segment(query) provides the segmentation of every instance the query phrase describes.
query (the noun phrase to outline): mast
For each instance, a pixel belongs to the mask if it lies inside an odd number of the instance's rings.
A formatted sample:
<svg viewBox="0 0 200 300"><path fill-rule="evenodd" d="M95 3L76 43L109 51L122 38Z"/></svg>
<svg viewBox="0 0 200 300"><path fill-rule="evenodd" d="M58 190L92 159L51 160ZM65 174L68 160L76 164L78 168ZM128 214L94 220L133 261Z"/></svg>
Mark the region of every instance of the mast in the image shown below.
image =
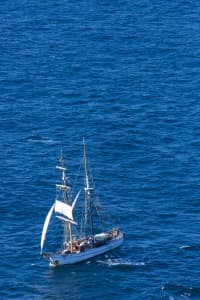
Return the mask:
<svg viewBox="0 0 200 300"><path fill-rule="evenodd" d="M69 204L70 197L69 194L70 187L67 184L67 178L65 173L67 169L65 168L64 159L62 152L61 151L61 156L59 160L60 164L60 166L56 166L57 169L61 171L62 171L62 181L61 185L57 184L56 187L58 189L62 191L62 200L67 204ZM72 224L69 222L64 222L64 232L63 243L64 249L66 249L67 241L67 236L69 232L69 238L71 247L70 248L71 253L73 251L72 246Z"/></svg>
<svg viewBox="0 0 200 300"><path fill-rule="evenodd" d="M86 153L86 147L85 140L83 137L84 155L84 161L85 179L85 189L84 187L85 193L85 227L84 225L85 234L86 236L86 225L88 216L87 215L89 209L89 211L90 223L91 235L94 235L94 230L93 219L92 208L91 195L91 191L94 189L90 187L89 177L88 170L88 165Z"/></svg>

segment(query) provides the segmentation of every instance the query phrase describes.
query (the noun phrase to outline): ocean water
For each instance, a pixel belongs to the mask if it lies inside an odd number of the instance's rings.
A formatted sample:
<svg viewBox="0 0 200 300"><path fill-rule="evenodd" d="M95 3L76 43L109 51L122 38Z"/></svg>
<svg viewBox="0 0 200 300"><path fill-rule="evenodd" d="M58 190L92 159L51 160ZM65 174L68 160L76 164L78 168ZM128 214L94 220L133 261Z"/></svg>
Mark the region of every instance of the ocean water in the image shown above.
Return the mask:
<svg viewBox="0 0 200 300"><path fill-rule="evenodd" d="M159 300L200 299L200 97L200 3L196 1L118 0L86 1L50 0L42 1L32 0L11 1L1 0L0 5L0 142L1 162L0 166L1 248L1 278L0 299L58 299L81 300L97 298L104 300L114 299L121 300ZM83 135L87 141L89 158L101 204L106 207L125 234L125 242L118 250L70 267L50 268L47 262L40 258L40 237L45 216L55 198L55 185L59 178L55 169L61 149L64 153L71 182L81 160ZM48 237L54 242L54 233L52 228Z"/></svg>

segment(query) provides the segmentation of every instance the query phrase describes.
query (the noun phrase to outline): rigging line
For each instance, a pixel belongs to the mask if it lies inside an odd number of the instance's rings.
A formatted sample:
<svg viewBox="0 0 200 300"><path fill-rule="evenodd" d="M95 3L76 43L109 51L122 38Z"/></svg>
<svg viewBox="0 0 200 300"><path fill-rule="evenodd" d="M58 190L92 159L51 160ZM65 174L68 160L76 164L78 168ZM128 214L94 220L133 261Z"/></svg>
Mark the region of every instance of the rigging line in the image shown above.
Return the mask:
<svg viewBox="0 0 200 300"><path fill-rule="evenodd" d="M75 178L74 182L72 186L72 190L74 190L77 184L77 182L79 178L81 173L82 163L80 163L79 166L79 168Z"/></svg>
<svg viewBox="0 0 200 300"><path fill-rule="evenodd" d="M91 185L93 188L93 192L94 194L92 198L94 199L96 199L91 202L91 198L90 201L90 209L92 210L94 208L96 212L98 218L100 222L99 227L103 230L105 226L104 227L105 223L104 224L103 219L100 208L100 204L98 200L98 203L96 203L98 198L96 195L95 190L95 186L94 179L91 172L90 166L88 160L87 163L87 172L89 173L88 178L89 179L91 180ZM91 227L93 228L93 224L90 225L92 225ZM91 224L91 220L90 219L90 221ZM91 219L91 217L89 218ZM91 230L93 231L93 229Z"/></svg>
<svg viewBox="0 0 200 300"><path fill-rule="evenodd" d="M100 207L98 205L97 206L95 202L94 205L94 206L96 210L96 212L100 221L102 230L104 230L105 224L104 219L103 221L103 216L102 216Z"/></svg>
<svg viewBox="0 0 200 300"><path fill-rule="evenodd" d="M84 233L84 209L82 209L82 214L81 221L81 225L79 226L81 226L80 230L81 234L82 237Z"/></svg>
<svg viewBox="0 0 200 300"><path fill-rule="evenodd" d="M90 229L92 236L94 232L93 225L93 219L92 210L91 199L90 190L89 173L88 163L87 159L86 150L86 145L84 137L83 139L84 155L84 159L83 164L84 162L85 178L85 221L84 228L86 231L86 226L88 217L88 213L89 211L90 221Z"/></svg>
<svg viewBox="0 0 200 300"><path fill-rule="evenodd" d="M82 213L81 228L82 226L81 230L84 236L86 236L87 232L87 226L88 212L87 202L85 199L84 204L82 208Z"/></svg>
<svg viewBox="0 0 200 300"><path fill-rule="evenodd" d="M115 226L116 224L116 222L109 212L111 210L107 210L109 209L105 206L102 206L100 202L101 201L98 201L97 205L99 206L99 210L101 211L101 216L103 220L107 220L109 221L109 219L112 224L112 226ZM99 200L98 197L96 198ZM105 221L104 222L105 225Z"/></svg>
<svg viewBox="0 0 200 300"><path fill-rule="evenodd" d="M90 219L91 233L93 237L94 233L94 229L93 218L93 206L92 208L93 204L91 200L91 196L89 199L89 205Z"/></svg>

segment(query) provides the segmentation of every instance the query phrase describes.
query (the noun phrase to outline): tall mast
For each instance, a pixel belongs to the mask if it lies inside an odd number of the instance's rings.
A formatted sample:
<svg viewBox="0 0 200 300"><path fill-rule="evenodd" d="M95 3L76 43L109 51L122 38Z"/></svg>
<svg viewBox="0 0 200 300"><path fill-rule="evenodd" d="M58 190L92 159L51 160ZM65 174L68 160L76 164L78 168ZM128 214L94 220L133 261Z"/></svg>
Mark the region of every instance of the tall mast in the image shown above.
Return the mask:
<svg viewBox="0 0 200 300"><path fill-rule="evenodd" d="M57 169L61 171L62 171L62 184L60 185L58 184L56 185L57 189L58 189L62 191L62 199L65 203L69 204L70 197L69 194L70 187L67 184L67 178L65 173L67 169L66 169L62 152L61 151L61 156L59 160L60 164L60 166L56 166ZM67 243L67 237L69 231L69 237L71 244L71 253L72 251L72 224L70 223L64 222L64 232L63 245L65 250Z"/></svg>
<svg viewBox="0 0 200 300"><path fill-rule="evenodd" d="M85 189L84 187L85 193L85 229L85 234L86 236L86 231L87 213L89 208L90 226L91 230L91 234L94 235L93 217L92 212L91 194L91 191L94 189L90 187L89 177L88 170L88 166L86 152L86 147L85 140L83 137L84 155L84 161L85 179Z"/></svg>

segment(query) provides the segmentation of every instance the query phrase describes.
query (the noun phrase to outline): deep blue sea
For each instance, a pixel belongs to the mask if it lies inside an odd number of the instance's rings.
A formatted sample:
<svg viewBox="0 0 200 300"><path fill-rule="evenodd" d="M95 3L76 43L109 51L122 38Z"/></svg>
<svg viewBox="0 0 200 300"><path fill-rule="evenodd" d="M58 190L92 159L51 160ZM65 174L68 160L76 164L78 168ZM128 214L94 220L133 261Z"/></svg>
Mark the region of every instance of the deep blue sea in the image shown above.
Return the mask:
<svg viewBox="0 0 200 300"><path fill-rule="evenodd" d="M0 6L0 180L0 208L1 276L0 299L82 300L91 299L111 300L163 300L200 299L200 18L200 2L189 0L160 1L156 0L82 0L43 0L0 0ZM45 217L55 198L55 184L59 182L59 175L55 168L62 148L72 183L81 160L83 135L86 139L90 163L101 204L106 208L125 234L124 244L117 250L76 265L54 268L50 268L47 262L40 257L40 237ZM48 237L51 242L55 237L52 228Z"/></svg>

